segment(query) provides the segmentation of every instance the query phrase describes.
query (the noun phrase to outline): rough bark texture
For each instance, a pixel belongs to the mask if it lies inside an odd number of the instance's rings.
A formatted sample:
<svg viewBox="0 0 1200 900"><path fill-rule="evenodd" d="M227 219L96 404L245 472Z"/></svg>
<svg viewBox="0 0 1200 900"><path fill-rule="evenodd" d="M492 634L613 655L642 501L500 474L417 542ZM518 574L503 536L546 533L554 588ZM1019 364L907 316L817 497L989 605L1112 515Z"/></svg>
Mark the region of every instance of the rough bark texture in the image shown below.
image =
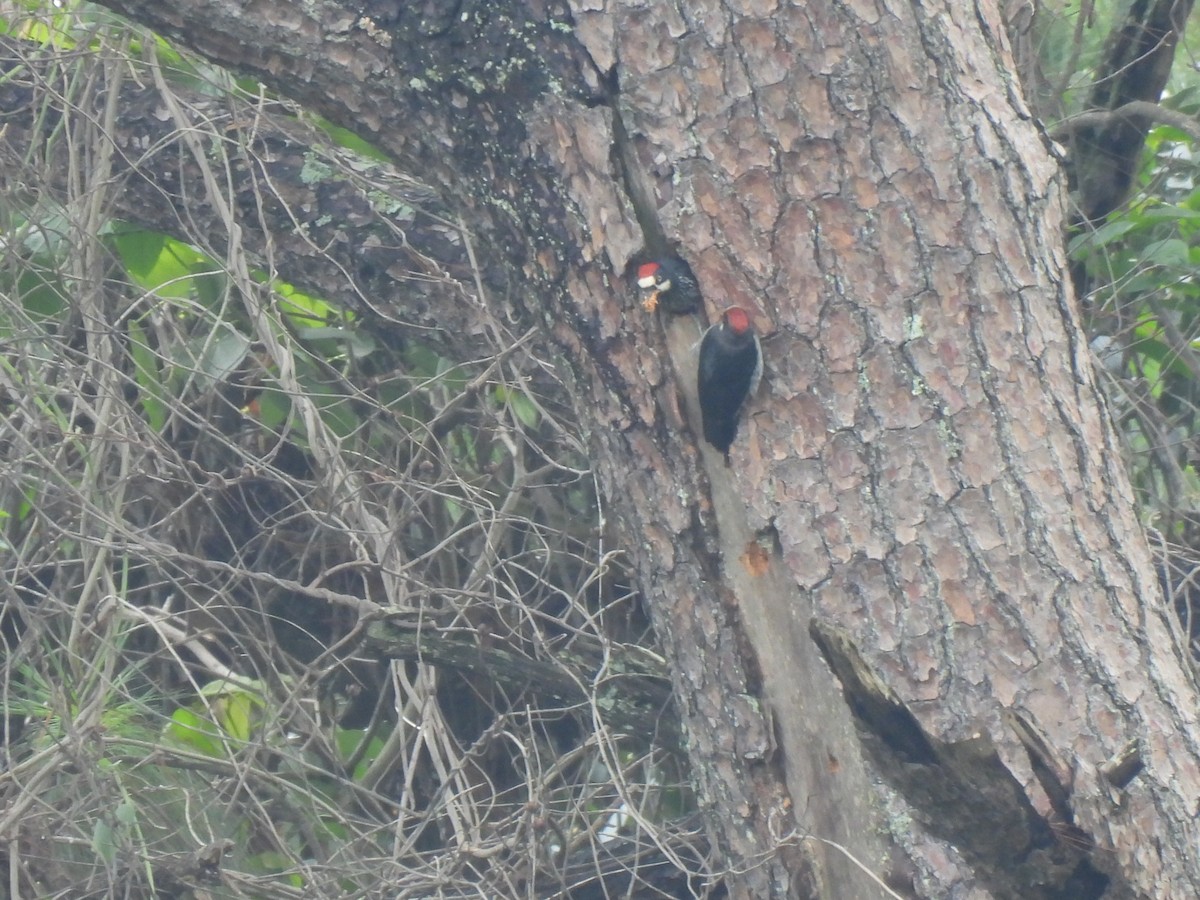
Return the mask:
<svg viewBox="0 0 1200 900"><path fill-rule="evenodd" d="M739 897L874 897L880 890L839 855L797 835L838 841L874 870L887 870L884 820L913 859L917 892L935 897L976 884L998 897L1195 896L1200 890L1193 805L1200 784L1195 692L1171 638L1063 273L1058 175L1013 86L993 4L783 4L767 0L689 2L683 11L631 2L426 4L375 3L109 0L108 5L370 137L434 184L479 234L486 300L517 322L538 324L571 366L600 479L621 522L669 655L699 782ZM747 305L767 332L765 387L735 448L733 469L694 441L694 320L658 325L625 297L613 280L642 244L661 245L665 234L690 260L712 306ZM1138 762L1110 781L1102 772L1133 743ZM1096 842L1091 862L1063 848L1062 836ZM995 813L994 839L961 821ZM873 791L866 758L895 790ZM820 656L839 674L844 701Z"/></svg>

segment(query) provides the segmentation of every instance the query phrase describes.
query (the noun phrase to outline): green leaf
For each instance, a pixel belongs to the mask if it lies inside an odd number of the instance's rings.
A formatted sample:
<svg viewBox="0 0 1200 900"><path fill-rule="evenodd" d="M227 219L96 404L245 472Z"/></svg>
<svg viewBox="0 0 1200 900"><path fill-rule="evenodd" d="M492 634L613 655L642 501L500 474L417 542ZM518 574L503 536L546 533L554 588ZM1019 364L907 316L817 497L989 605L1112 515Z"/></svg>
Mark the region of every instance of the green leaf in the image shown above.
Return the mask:
<svg viewBox="0 0 1200 900"><path fill-rule="evenodd" d="M56 204L53 212L48 212L39 219L29 222L19 233L22 239L21 243L27 254L48 265L63 258L61 254L71 246L68 240L71 228L65 212Z"/></svg>
<svg viewBox="0 0 1200 900"><path fill-rule="evenodd" d="M404 355L410 372L415 376L421 378L429 378L438 374L443 360L430 348L422 344L414 343L405 350Z"/></svg>
<svg viewBox="0 0 1200 900"><path fill-rule="evenodd" d="M219 733L213 723L187 708L180 708L174 711L165 731L166 737L178 744L210 757L217 758L224 756L223 746L219 739Z"/></svg>
<svg viewBox="0 0 1200 900"><path fill-rule="evenodd" d="M317 326L315 327L301 327L297 329L297 334L301 339L309 341L330 340L341 340L345 339L349 336L349 332L343 328L335 326Z"/></svg>
<svg viewBox="0 0 1200 900"><path fill-rule="evenodd" d="M291 867L291 860L282 853L267 850L260 852L247 860L248 865L252 870L256 869L264 873L273 874L279 873Z"/></svg>
<svg viewBox="0 0 1200 900"><path fill-rule="evenodd" d="M249 740L254 727L260 722L260 713L265 707L265 702L260 694L252 690L222 682L212 682L201 691L210 699L210 706L218 723L225 733L239 741Z"/></svg>
<svg viewBox="0 0 1200 900"><path fill-rule="evenodd" d="M134 826L137 822L137 807L131 799L125 799L116 807L115 816L118 822L127 826Z"/></svg>
<svg viewBox="0 0 1200 900"><path fill-rule="evenodd" d="M347 840L350 836L350 832L344 824L326 816L322 816L320 821L326 830L332 835L340 840Z"/></svg>
<svg viewBox="0 0 1200 900"><path fill-rule="evenodd" d="M1158 143L1165 142L1169 142L1185 144L1190 144L1193 140L1190 134L1180 129L1164 125L1155 128L1155 136Z"/></svg>
<svg viewBox="0 0 1200 900"><path fill-rule="evenodd" d="M258 419L264 427L273 433L278 433L286 422L291 412L291 401L288 395L280 390L268 387L263 389L257 398L257 415Z"/></svg>
<svg viewBox="0 0 1200 900"><path fill-rule="evenodd" d="M464 391L470 380L466 367L441 357L437 371L438 381L451 396L456 396Z"/></svg>
<svg viewBox="0 0 1200 900"><path fill-rule="evenodd" d="M360 729L350 729L336 728L334 737L341 762L348 762L358 751L362 741L367 737L367 731ZM352 774L352 778L356 781L360 781L366 774L371 764L377 757L384 745L383 739L375 735L370 740Z"/></svg>
<svg viewBox="0 0 1200 900"><path fill-rule="evenodd" d="M297 328L316 327L337 323L347 318L342 310L322 299L302 292L289 285L281 283L272 285L280 298L279 309Z"/></svg>
<svg viewBox="0 0 1200 900"><path fill-rule="evenodd" d="M520 422L528 428L535 428L540 421L540 412L532 402L523 392L509 389L503 386L498 386L495 390L496 399L499 404L508 406Z"/></svg>
<svg viewBox="0 0 1200 900"><path fill-rule="evenodd" d="M340 352L340 347L344 345L354 359L362 359L374 352L378 347L371 335L353 328L346 328L334 326L311 327L298 328L297 333L300 338L307 341L338 341L338 349L334 353ZM326 358L333 355L333 353L325 353Z"/></svg>
<svg viewBox="0 0 1200 900"><path fill-rule="evenodd" d="M1146 264L1175 268L1188 266L1189 260L1189 249L1187 243L1177 238L1172 238L1153 242L1146 246L1142 253L1142 260Z"/></svg>
<svg viewBox="0 0 1200 900"><path fill-rule="evenodd" d="M163 297L176 298L189 298L198 290L200 279L193 277L202 273L212 273L216 268L214 262L190 246L159 233L135 228L124 228L113 233L111 242L127 271L139 286Z"/></svg>
<svg viewBox="0 0 1200 900"><path fill-rule="evenodd" d="M1077 235L1069 242L1069 253L1076 258L1080 258L1098 249L1106 246L1135 228L1137 223L1127 217L1110 220L1095 230Z"/></svg>
<svg viewBox="0 0 1200 900"><path fill-rule="evenodd" d="M1184 207L1172 205L1164 205L1147 209L1138 215L1140 219L1147 222L1186 220L1200 220L1200 210L1195 210Z"/></svg>
<svg viewBox="0 0 1200 900"><path fill-rule="evenodd" d="M229 735L240 741L247 741L251 736L256 710L262 705L260 701L249 694L242 692L238 692L226 697L223 702L218 708L221 714L221 725Z"/></svg>
<svg viewBox="0 0 1200 900"><path fill-rule="evenodd" d="M214 339L206 340L198 365L200 372L213 383L222 383L233 373L246 357L252 343L250 339L227 324L222 324L219 328L221 333Z"/></svg>
<svg viewBox="0 0 1200 900"><path fill-rule="evenodd" d="M25 311L36 321L61 320L65 312L71 307L65 291L57 279L49 280L36 271L26 269L18 276L16 290Z"/></svg>
<svg viewBox="0 0 1200 900"><path fill-rule="evenodd" d="M313 116L316 123L332 137L337 144L363 156L379 161L389 161L388 155L374 145L348 130L333 124L318 116Z"/></svg>
<svg viewBox="0 0 1200 900"><path fill-rule="evenodd" d="M137 229L113 231L112 242L123 264L128 272L143 281L147 280L158 264L168 237L161 233Z"/></svg>
<svg viewBox="0 0 1200 900"><path fill-rule="evenodd" d="M129 326L130 351L134 367L135 380L139 388L139 400L147 420L154 431L161 432L167 422L169 406L158 368L158 358L149 345L144 330L137 321L130 321Z"/></svg>
<svg viewBox="0 0 1200 900"><path fill-rule="evenodd" d="M1194 115L1200 113L1200 85L1191 85L1170 93L1160 101L1164 107ZM1154 131L1159 130L1155 127Z"/></svg>
<svg viewBox="0 0 1200 900"><path fill-rule="evenodd" d="M362 422L351 401L343 398L331 398L327 396L314 398L317 402L317 406L323 423L339 438L347 438L354 434L361 426Z"/></svg>
<svg viewBox="0 0 1200 900"><path fill-rule="evenodd" d="M111 865L114 861L116 856L116 846L114 832L111 826L100 817L94 823L91 844L93 850L104 862Z"/></svg>

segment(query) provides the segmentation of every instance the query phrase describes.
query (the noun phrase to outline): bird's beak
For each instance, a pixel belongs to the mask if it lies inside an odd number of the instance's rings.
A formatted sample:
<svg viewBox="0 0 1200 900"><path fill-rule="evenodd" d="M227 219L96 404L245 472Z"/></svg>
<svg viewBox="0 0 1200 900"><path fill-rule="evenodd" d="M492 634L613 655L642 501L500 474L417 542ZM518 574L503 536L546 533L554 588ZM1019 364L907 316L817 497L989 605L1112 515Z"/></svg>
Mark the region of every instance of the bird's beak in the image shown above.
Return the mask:
<svg viewBox="0 0 1200 900"><path fill-rule="evenodd" d="M638 279L638 286L644 293L642 304L644 309L648 312L653 312L657 307L660 295L670 289L671 283L668 279L659 283L653 275Z"/></svg>

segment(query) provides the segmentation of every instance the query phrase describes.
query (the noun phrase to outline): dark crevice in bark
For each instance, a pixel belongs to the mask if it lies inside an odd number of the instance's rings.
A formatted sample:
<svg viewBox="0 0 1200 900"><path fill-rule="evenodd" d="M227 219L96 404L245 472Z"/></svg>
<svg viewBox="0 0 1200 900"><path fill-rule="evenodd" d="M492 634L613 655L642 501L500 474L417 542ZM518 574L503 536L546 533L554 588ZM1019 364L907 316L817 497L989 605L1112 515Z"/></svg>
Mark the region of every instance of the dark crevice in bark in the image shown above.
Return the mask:
<svg viewBox="0 0 1200 900"><path fill-rule="evenodd" d="M840 683L863 739L863 746L884 779L911 803L928 832L956 846L995 896L1028 900L1093 900L1115 886L1108 875L1095 868L1088 856L1095 845L1089 836L1074 826L1065 790L1060 783L1051 802L1061 821L1048 822L1032 806L1022 786L1005 765L987 735L948 743L927 735L916 718L875 673L848 637L836 628L813 619L809 631ZM1050 771L1050 764L1020 732L1036 776L1053 784L1063 777Z"/></svg>
<svg viewBox="0 0 1200 900"><path fill-rule="evenodd" d="M654 189L639 155L637 142L627 129L622 115L618 68L614 67L600 76L606 88L605 101L611 114L612 142L612 168L620 180L643 235L643 245L640 251L631 257L623 273L626 283L632 283L636 269L643 262L673 257L692 281L696 281L690 265L668 238L659 218ZM673 314L686 315L698 311L691 307L675 309L664 303L660 308Z"/></svg>
<svg viewBox="0 0 1200 900"><path fill-rule="evenodd" d="M1100 766L1100 772L1115 789L1124 790L1142 772L1145 766L1137 741L1131 741L1117 754Z"/></svg>
<svg viewBox="0 0 1200 900"><path fill-rule="evenodd" d="M608 103L612 119L614 169L619 175L644 237L645 256L652 258L661 256L669 250L665 232L659 220L653 191L640 163L634 143L625 126L620 107L618 68L614 67L607 75L607 83L610 88Z"/></svg>
<svg viewBox="0 0 1200 900"><path fill-rule="evenodd" d="M1063 823L1074 826L1074 814L1070 804L1070 797L1073 786L1073 779L1069 771L1058 759L1049 742L1032 721L1014 710L1005 710L1005 720L1027 751L1033 773L1046 794L1055 813Z"/></svg>

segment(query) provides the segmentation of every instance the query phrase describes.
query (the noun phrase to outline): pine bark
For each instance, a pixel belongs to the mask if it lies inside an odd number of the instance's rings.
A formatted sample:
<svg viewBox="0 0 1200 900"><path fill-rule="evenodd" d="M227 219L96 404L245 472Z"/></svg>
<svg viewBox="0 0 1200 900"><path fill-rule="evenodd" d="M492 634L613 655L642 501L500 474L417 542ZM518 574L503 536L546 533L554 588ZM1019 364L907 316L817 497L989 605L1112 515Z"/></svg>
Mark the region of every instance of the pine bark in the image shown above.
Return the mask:
<svg viewBox="0 0 1200 900"><path fill-rule="evenodd" d="M1194 799L1200 792L1196 691L1163 607L1064 269L1060 172L1017 90L994 3L782 4L768 0L645 5L632 0L434 4L177 0L107 0L106 5L370 138L443 193L442 202L477 234L483 302L511 322L536 327L569 369L593 458L671 662L692 761L735 897L869 898L882 892L827 841L924 897L974 885L998 897L1186 896L1200 895ZM732 303L753 309L766 339L764 384L734 449L732 469L699 441L694 395L696 320L656 321L621 290L624 266L641 249L672 246L690 260L708 300L708 318Z"/></svg>

